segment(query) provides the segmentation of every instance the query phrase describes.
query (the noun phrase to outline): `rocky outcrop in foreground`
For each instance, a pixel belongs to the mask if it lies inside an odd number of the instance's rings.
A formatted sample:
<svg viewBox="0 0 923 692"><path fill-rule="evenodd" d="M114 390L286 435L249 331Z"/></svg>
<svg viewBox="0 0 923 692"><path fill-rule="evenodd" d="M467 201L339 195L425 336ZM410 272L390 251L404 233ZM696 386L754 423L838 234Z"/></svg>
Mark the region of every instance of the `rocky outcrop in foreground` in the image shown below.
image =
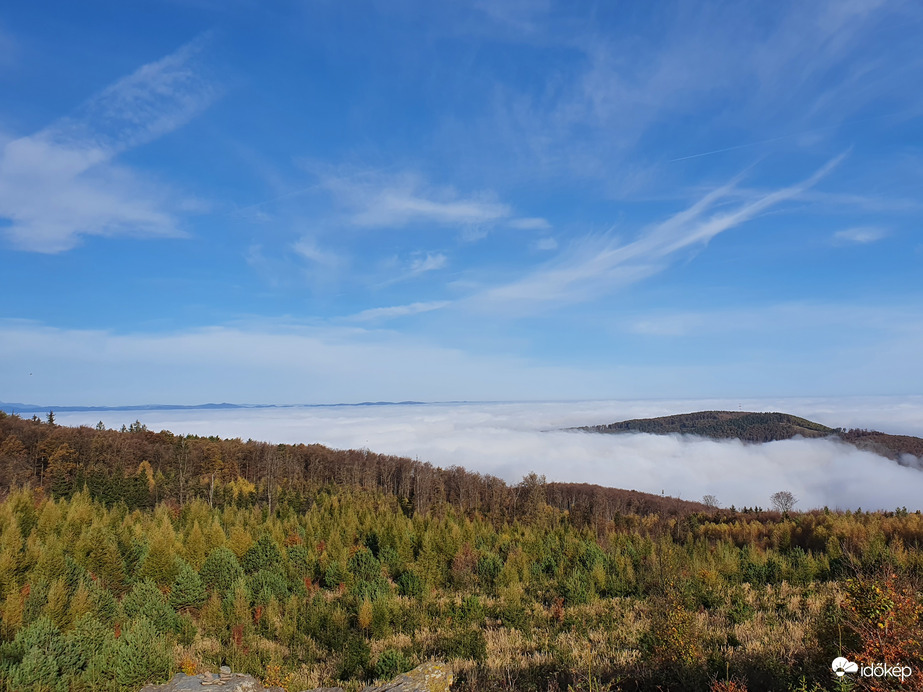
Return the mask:
<svg viewBox="0 0 923 692"><path fill-rule="evenodd" d="M280 687L264 688L253 676L237 673L232 673L228 667L222 667L219 674L206 673L193 676L177 673L170 682L160 685L146 685L140 692L286 692ZM437 662L429 662L395 678L391 682L364 688L363 692L449 692L453 681L452 672L447 665ZM340 687L324 687L304 692L344 692Z"/></svg>
<svg viewBox="0 0 923 692"><path fill-rule="evenodd" d="M444 663L431 662L422 665L405 674L400 675L392 681L383 685L366 687L362 692L449 692L453 679L452 671Z"/></svg>

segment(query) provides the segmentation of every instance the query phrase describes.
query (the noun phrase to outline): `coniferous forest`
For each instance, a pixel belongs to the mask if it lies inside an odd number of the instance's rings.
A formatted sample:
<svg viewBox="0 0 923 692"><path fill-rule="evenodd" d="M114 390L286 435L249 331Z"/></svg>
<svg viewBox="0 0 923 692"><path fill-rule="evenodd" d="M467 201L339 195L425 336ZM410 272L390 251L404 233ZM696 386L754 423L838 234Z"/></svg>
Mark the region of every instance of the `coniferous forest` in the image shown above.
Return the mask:
<svg viewBox="0 0 923 692"><path fill-rule="evenodd" d="M765 690L920 689L923 682L922 515L901 507L891 512L770 512L760 508L722 509L641 493L582 485L549 483L532 474L514 486L492 477L369 452L156 433L137 423L124 430L67 426L0 413L0 685L6 690L134 690L182 670L190 674L226 665L292 691L333 684L355 691L371 680L389 678L432 657L448 661L455 670L455 690ZM862 680L834 676L829 663L840 654L860 663L890 662L913 666L915 678Z"/></svg>

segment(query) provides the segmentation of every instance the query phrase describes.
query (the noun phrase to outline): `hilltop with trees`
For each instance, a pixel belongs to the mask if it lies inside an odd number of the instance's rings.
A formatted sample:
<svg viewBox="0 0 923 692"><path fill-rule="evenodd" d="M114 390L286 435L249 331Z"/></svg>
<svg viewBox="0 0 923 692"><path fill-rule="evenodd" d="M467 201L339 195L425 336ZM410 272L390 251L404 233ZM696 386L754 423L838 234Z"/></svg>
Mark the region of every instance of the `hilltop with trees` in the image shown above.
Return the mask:
<svg viewBox="0 0 923 692"><path fill-rule="evenodd" d="M772 412L715 411L702 411L691 413L644 419L634 419L602 425L577 427L570 430L609 434L632 433L695 435L715 439L737 439L745 442L760 443L796 438L835 438L864 449L895 460L904 461L904 455L923 459L923 438L890 434L862 429L831 428L809 420L789 414Z"/></svg>

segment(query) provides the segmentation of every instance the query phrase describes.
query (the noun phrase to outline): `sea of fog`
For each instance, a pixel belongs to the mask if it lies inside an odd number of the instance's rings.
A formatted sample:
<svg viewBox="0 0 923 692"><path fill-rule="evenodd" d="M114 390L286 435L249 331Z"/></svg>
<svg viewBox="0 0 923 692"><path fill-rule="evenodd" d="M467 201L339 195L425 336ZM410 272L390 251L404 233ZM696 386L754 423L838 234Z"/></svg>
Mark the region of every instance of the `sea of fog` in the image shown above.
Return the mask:
<svg viewBox="0 0 923 692"><path fill-rule="evenodd" d="M835 427L863 427L891 433L923 436L923 397L868 397L827 399L581 401L575 402L390 404L199 410L92 411L55 414L59 424L94 425L101 419L107 427L118 428L138 419L151 430L269 441L275 443L317 442L336 448L366 448L376 452L407 456L445 467L455 465L515 482L532 470L551 480L592 483L699 500L706 494L715 495L723 506L770 506L769 495L778 490L790 490L799 500L797 508L923 509L923 472L831 440L799 439L754 445L689 437L638 434L610 435L563 431L565 427L603 424L630 418L649 417L704 410L782 411Z"/></svg>

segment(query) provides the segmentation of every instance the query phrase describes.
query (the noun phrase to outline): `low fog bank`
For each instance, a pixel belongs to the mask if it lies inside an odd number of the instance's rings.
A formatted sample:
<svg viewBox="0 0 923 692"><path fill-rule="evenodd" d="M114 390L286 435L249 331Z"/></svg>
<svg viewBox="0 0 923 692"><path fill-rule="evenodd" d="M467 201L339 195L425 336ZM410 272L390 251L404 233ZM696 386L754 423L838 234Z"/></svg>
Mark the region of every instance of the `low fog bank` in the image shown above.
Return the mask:
<svg viewBox="0 0 923 692"><path fill-rule="evenodd" d="M630 418L649 417L709 409L780 411L805 417L830 426L874 428L893 433L923 435L923 397L840 399L712 400L443 404L175 411L78 412L57 414L58 422L65 425L94 424L101 418L108 427L119 427L139 419L151 429L288 443L317 442L336 448L367 448L373 451L412 457L441 466L457 465L515 482L532 470L551 480L594 483L697 500L706 494L716 495L723 506L769 506L769 495L778 490L789 490L799 498L798 509L828 506L832 508L893 509L900 506L923 510L923 470L904 465L832 440L798 439L755 445L680 436L612 435L562 431L565 427L602 424Z"/></svg>

